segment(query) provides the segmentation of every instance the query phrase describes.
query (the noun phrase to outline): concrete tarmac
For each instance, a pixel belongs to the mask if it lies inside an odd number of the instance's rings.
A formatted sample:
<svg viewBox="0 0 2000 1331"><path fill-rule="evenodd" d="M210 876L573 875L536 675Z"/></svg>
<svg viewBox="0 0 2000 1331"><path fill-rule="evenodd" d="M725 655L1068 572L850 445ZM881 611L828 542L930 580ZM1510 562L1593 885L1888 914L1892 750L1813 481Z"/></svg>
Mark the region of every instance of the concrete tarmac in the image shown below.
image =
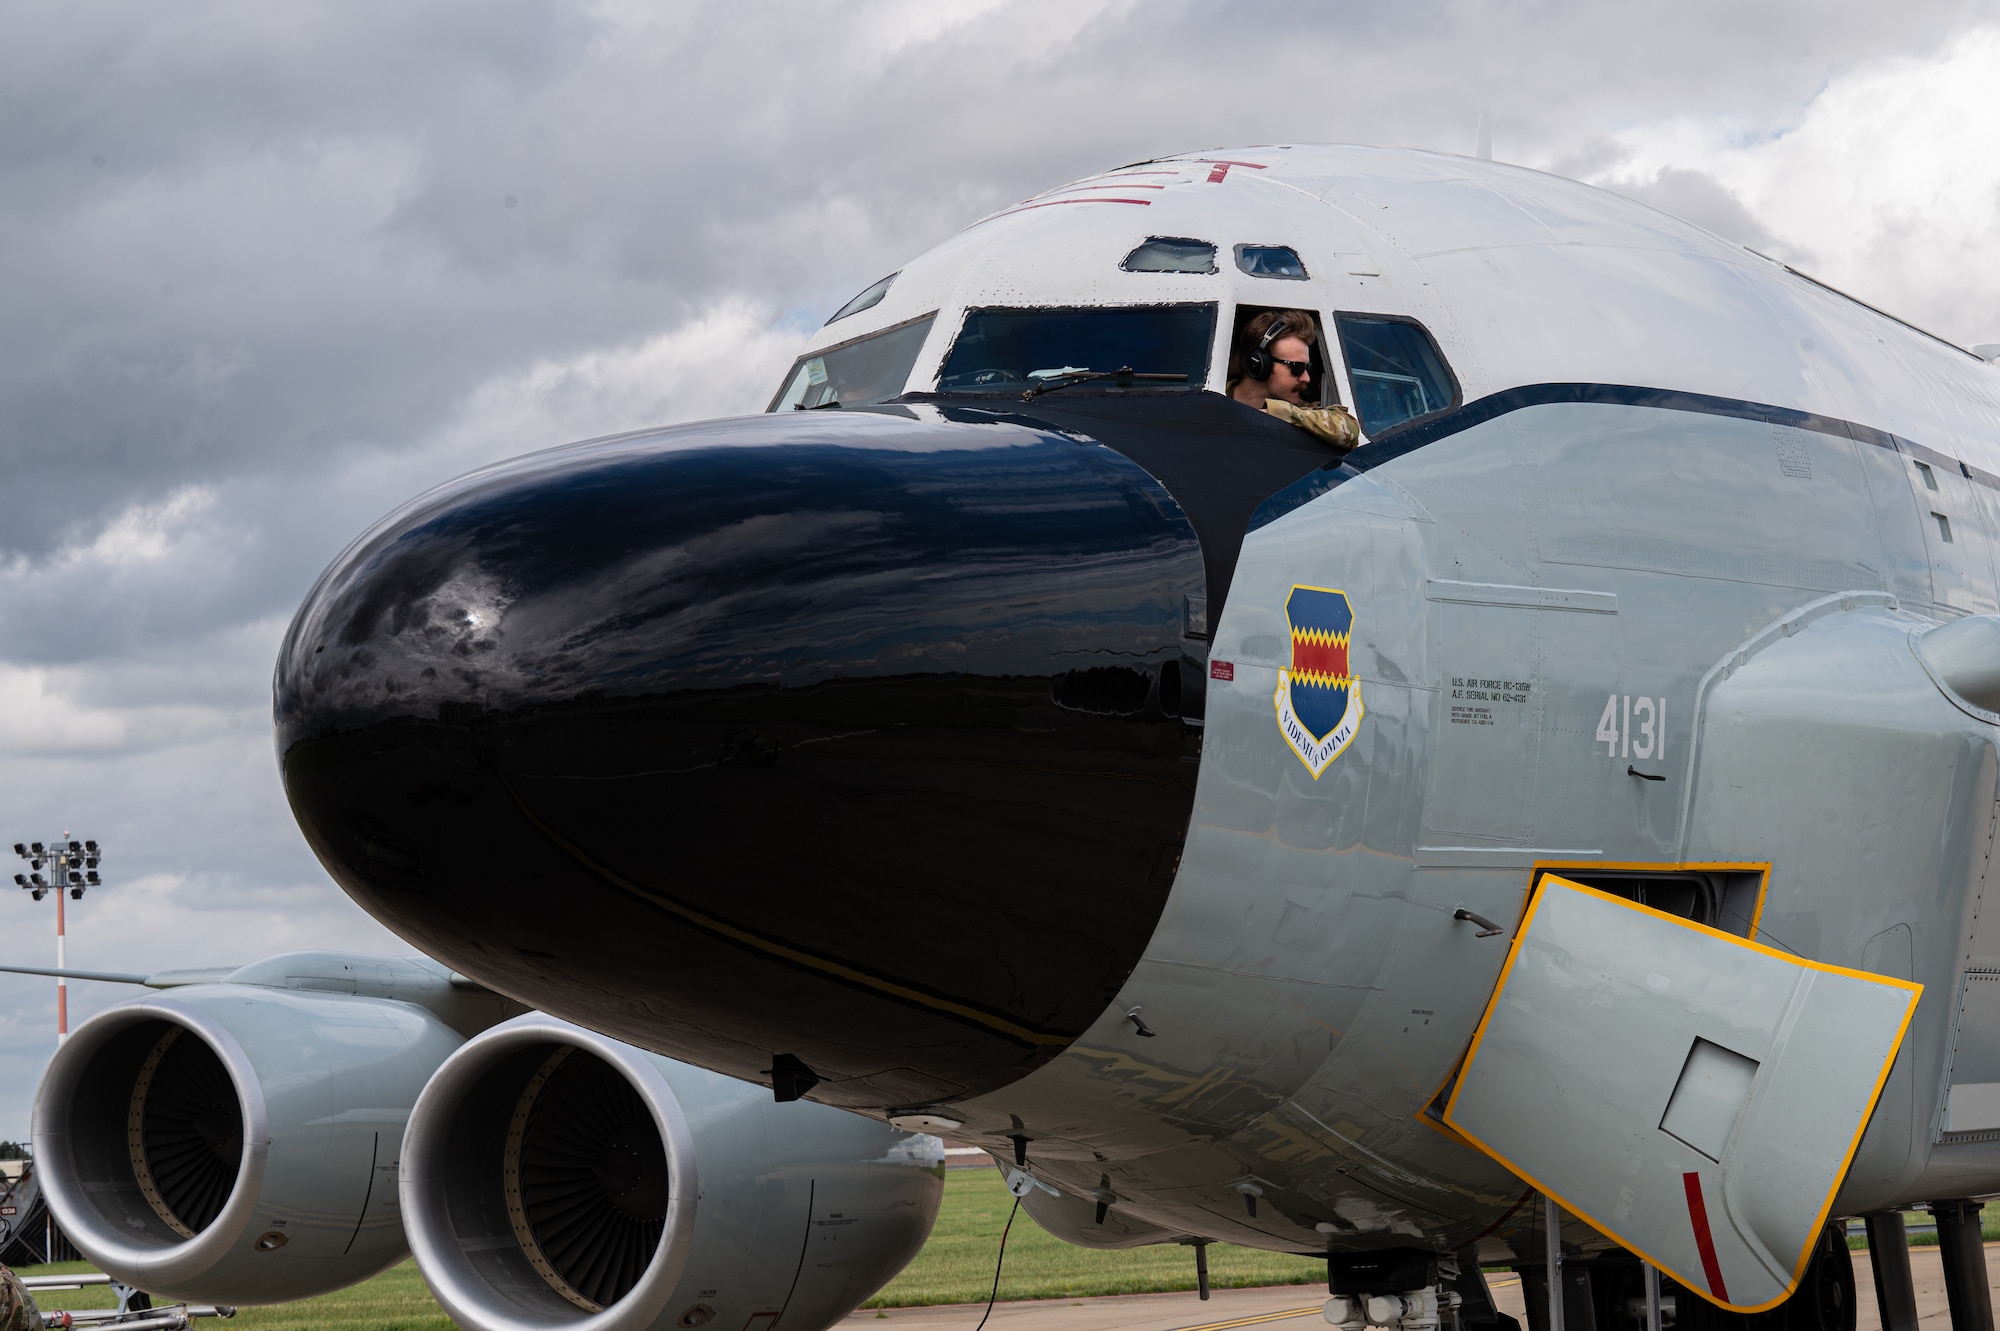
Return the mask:
<svg viewBox="0 0 2000 1331"><path fill-rule="evenodd" d="M1323 1284L1216 1290L1205 1304L1192 1292L1112 1296L1083 1300L1035 1300L997 1303L986 1325L987 1331L1158 1331L1199 1327L1213 1331L1270 1324L1325 1325L1319 1314L1326 1297ZM984 1303L884 1310L886 1319L869 1310L858 1311L836 1325L842 1331L974 1331L984 1310Z"/></svg>
<svg viewBox="0 0 2000 1331"><path fill-rule="evenodd" d="M1944 1286L1939 1249L1935 1246L1914 1246L1909 1250L1921 1331L1950 1331L1950 1317ZM1857 1292L1857 1331L1881 1331L1872 1268L1867 1251L1855 1251L1854 1255ZM1986 1261L1989 1289L1995 1290L1995 1303L2000 1305L2000 1284L1995 1278L2000 1272L2000 1257L1994 1251L2000 1244L1986 1244Z"/></svg>
<svg viewBox="0 0 2000 1331"><path fill-rule="evenodd" d="M1083 1300L1039 1300L998 1303L986 1325L989 1331L1221 1331L1266 1326L1305 1328L1318 1325L1325 1295L1321 1286L1279 1286L1250 1289L1217 1290L1205 1304L1192 1292L1115 1296ZM974 1331L984 1310L983 1303L856 1312L838 1324L842 1331ZM1937 1247L1912 1247L1911 1260L1921 1331L1951 1331ZM1868 1253L1854 1252L1857 1290L1857 1331L1881 1331ZM1498 1307L1527 1325L1519 1278L1498 1272L1488 1277ZM1989 1244L1987 1265L1996 1305L2000 1305L2000 1260L1991 1251L2000 1244Z"/></svg>

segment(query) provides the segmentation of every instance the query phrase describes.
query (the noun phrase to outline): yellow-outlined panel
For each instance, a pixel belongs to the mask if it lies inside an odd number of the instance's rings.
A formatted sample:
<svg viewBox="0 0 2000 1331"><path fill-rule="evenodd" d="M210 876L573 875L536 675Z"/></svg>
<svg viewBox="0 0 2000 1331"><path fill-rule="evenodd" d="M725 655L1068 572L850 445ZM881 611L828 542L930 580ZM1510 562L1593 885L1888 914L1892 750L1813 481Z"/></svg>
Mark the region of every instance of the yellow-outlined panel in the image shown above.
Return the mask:
<svg viewBox="0 0 2000 1331"><path fill-rule="evenodd" d="M1746 938L1662 912L1551 873L1544 875L1538 867L1531 886L1545 876L1559 880L1564 886L1746 949L1750 949L1801 967L1905 989L1911 994L1894 1042L1876 1076L1864 1110L1829 1189L1808 1229L1808 1237L1792 1268L1789 1281L1778 1297L1751 1306L1723 1302L1645 1251L1629 1245L1616 1231L1585 1211L1453 1120L1453 1113L1465 1084L1461 1074L1443 1111L1447 1127L1488 1156L1559 1203L1564 1208L1660 1270L1674 1273L1677 1283L1720 1308L1739 1313L1763 1312L1785 1301L1796 1291L1881 1093L1892 1070L1924 987L1921 983L1804 958ZM1533 890L1492 994L1460 1065L1460 1074L1478 1052L1521 951L1523 940L1546 894ZM1599 868L1623 867L1600 863Z"/></svg>
<svg viewBox="0 0 2000 1331"><path fill-rule="evenodd" d="M1760 877L1748 938L1755 940L1768 895L1772 866L1770 862L1730 861L1677 861L1665 862L1565 859L1536 861L1532 864L1513 935L1517 938L1526 921L1533 900L1545 875L1561 876L1561 869L1608 870L1624 872L1667 872L1692 871L1758 873ZM1454 1088L1472 1049L1471 1043L1423 1103L1426 1110L1437 1105L1449 1086ZM1419 1111L1418 1117L1425 1119L1428 1125L1463 1144L1471 1145L1454 1131L1429 1118L1425 1111ZM1506 978L1507 968L1504 964L1500 979L1496 984L1495 993Z"/></svg>

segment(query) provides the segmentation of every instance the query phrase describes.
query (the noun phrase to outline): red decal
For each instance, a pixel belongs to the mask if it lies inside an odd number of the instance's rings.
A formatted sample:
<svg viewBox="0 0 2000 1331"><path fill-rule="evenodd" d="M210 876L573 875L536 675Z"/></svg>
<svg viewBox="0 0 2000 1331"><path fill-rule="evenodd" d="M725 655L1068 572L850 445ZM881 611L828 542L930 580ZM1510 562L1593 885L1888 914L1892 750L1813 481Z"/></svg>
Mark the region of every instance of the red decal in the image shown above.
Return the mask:
<svg viewBox="0 0 2000 1331"><path fill-rule="evenodd" d="M1705 1277L1711 1293L1718 1299L1728 1303L1728 1297L1713 1242L1706 1210L1700 1178L1696 1171L1683 1174L1685 1192L1694 1234Z"/></svg>
<svg viewBox="0 0 2000 1331"><path fill-rule="evenodd" d="M1223 681L1234 681L1234 667L1233 662L1219 660L1211 661L1211 669L1210 674L1212 679Z"/></svg>
<svg viewBox="0 0 2000 1331"><path fill-rule="evenodd" d="M1237 166L1253 169L1266 169L1263 164L1239 161L1215 159L1197 159L1198 161L1211 164L1212 168L1207 179L1209 183L1220 183L1225 180L1230 168Z"/></svg>

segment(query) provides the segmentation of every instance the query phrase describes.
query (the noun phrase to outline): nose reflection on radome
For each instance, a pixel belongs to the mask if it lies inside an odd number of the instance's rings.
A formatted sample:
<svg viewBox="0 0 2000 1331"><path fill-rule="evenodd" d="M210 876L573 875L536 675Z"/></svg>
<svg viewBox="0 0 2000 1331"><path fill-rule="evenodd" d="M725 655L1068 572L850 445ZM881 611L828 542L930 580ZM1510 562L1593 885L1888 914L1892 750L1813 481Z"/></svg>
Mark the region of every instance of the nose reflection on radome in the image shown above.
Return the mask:
<svg viewBox="0 0 2000 1331"><path fill-rule="evenodd" d="M835 1103L921 1103L1003 1085L1055 1055L1099 1013L1131 970L1160 913L1191 807L1201 681L1189 655L1204 592L1201 548L1175 500L1137 465L1104 447L1026 425L950 423L891 410L768 416L603 440L540 453L446 485L385 519L323 574L288 634L277 669L278 740L289 797L315 849L358 900L423 950L531 1004L560 991L570 1015L635 1044L667 1044L718 1069L761 1080L789 1054Z"/></svg>

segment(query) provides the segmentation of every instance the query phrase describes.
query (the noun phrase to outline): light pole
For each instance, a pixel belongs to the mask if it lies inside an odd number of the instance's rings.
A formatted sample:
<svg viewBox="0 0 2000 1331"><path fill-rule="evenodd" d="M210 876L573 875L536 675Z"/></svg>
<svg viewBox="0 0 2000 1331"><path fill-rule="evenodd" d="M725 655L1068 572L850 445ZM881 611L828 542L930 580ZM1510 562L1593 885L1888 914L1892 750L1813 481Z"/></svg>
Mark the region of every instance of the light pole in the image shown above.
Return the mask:
<svg viewBox="0 0 2000 1331"><path fill-rule="evenodd" d="M65 949L66 936L65 899L82 899L86 888L102 884L97 870L102 855L95 840L72 840L67 832L46 845L42 842L14 843L15 854L30 863L30 872L14 874L15 885L29 892L36 902L53 890L57 905L56 944L56 970L66 970ZM58 1043L68 1038L66 978L57 976ZM48 868L47 878L41 871Z"/></svg>

